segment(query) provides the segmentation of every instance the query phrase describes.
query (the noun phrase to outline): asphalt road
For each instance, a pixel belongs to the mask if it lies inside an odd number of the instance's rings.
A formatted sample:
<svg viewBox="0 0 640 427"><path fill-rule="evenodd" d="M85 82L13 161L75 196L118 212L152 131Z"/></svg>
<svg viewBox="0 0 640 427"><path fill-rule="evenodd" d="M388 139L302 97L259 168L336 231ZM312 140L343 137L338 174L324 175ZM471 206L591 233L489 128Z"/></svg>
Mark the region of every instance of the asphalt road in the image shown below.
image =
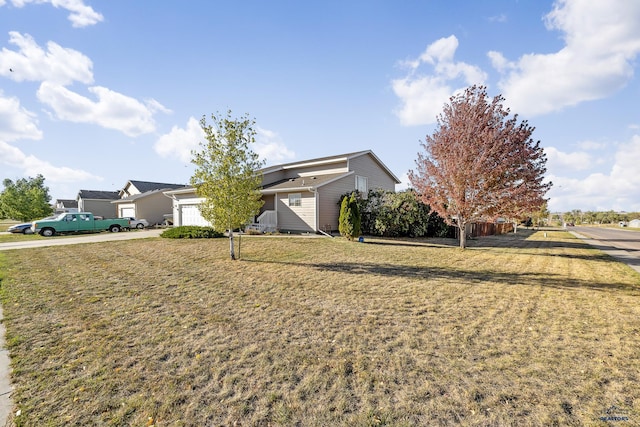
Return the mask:
<svg viewBox="0 0 640 427"><path fill-rule="evenodd" d="M635 270L640 272L640 232L632 231L621 228L617 229L613 228L587 227L578 226L576 227L567 227L567 230L585 238L586 242L612 256L628 264Z"/></svg>

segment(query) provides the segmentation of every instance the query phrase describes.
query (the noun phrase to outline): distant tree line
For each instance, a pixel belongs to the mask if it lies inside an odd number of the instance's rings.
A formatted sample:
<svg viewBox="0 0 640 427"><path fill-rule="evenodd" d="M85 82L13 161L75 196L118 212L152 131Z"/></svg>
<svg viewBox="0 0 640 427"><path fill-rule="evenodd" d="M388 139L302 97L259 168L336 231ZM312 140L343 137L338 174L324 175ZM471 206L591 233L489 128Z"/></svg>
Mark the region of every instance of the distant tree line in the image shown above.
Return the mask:
<svg viewBox="0 0 640 427"><path fill-rule="evenodd" d="M627 222L636 219L640 219L640 212L616 212L612 210L606 211L584 211L574 209L574 210L567 212L553 214L552 221L578 224L615 224L621 222Z"/></svg>
<svg viewBox="0 0 640 427"><path fill-rule="evenodd" d="M53 210L50 204L51 198L49 194L49 189L44 184L45 178L40 174L33 178L32 177L19 179L14 182L10 179L4 179L3 184L4 188L0 195L0 219L9 219L26 222L45 217L52 214Z"/></svg>

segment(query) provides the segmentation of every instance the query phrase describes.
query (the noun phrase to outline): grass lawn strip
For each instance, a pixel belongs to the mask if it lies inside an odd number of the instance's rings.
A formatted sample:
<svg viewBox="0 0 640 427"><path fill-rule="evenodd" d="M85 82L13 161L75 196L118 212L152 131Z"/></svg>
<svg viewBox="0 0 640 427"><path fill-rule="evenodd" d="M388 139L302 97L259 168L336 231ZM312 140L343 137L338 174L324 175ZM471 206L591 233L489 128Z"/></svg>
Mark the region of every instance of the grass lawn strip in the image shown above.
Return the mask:
<svg viewBox="0 0 640 427"><path fill-rule="evenodd" d="M461 252L451 241L366 239L364 244L335 239L243 238L241 262L228 262L227 239L177 241L154 239L3 252L2 298L15 387L13 398L21 414L14 419L15 425L313 425L471 425L609 425L599 418L613 406L640 423L639 369L640 363L640 275L563 232L535 233L523 230L517 234L470 241L470 248Z"/></svg>

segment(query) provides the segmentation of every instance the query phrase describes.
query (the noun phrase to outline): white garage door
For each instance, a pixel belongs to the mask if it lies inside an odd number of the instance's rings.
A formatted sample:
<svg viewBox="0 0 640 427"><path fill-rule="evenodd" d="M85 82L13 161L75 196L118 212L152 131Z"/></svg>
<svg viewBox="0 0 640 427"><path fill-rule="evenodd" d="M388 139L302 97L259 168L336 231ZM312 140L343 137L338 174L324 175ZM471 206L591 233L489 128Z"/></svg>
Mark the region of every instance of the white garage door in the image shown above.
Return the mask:
<svg viewBox="0 0 640 427"><path fill-rule="evenodd" d="M181 225L191 225L206 226L210 225L202 216L199 209L197 205L181 205Z"/></svg>
<svg viewBox="0 0 640 427"><path fill-rule="evenodd" d="M130 217L135 217L135 209L133 208L121 208L120 211L120 216L121 218Z"/></svg>

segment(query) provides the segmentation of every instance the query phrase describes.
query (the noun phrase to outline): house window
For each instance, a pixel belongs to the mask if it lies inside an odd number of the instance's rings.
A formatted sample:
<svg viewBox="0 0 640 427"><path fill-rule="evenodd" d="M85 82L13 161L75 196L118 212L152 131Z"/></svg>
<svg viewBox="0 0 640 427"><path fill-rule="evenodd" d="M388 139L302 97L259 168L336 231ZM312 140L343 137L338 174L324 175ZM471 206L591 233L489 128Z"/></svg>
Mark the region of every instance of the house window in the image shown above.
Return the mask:
<svg viewBox="0 0 640 427"><path fill-rule="evenodd" d="M290 207L301 206L301 193L292 193L294 194L289 194L288 199L288 204Z"/></svg>
<svg viewBox="0 0 640 427"><path fill-rule="evenodd" d="M367 177L359 176L356 175L355 189L361 193L365 195L368 193L368 185L367 181L368 181Z"/></svg>

